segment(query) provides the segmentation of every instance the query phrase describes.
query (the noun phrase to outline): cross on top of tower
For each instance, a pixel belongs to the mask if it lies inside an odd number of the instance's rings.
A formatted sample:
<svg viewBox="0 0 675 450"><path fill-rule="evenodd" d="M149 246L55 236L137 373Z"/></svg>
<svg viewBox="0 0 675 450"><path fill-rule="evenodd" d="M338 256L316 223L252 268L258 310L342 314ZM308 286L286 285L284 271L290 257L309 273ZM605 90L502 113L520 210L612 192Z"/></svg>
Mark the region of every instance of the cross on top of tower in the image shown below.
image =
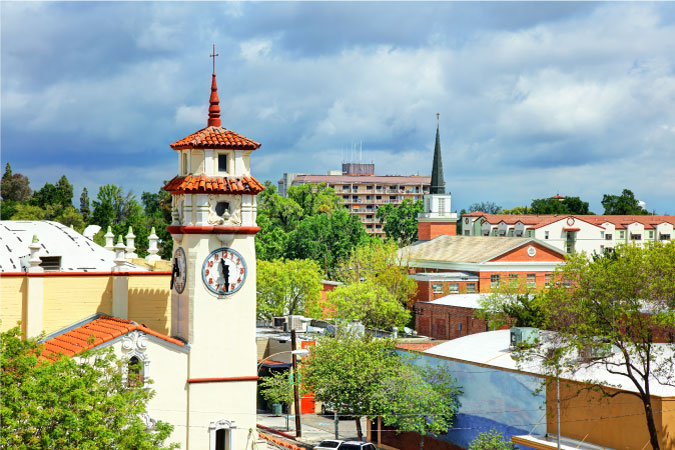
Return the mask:
<svg viewBox="0 0 675 450"><path fill-rule="evenodd" d="M215 44L213 44L213 51L210 56L213 60L213 69L212 78L211 93L209 101L210 104L209 109L209 114L207 124L207 126L221 127L221 124L219 102L217 91L216 77L215 70L215 57L219 55L215 51Z"/></svg>
<svg viewBox="0 0 675 450"><path fill-rule="evenodd" d="M215 53L215 44L213 44L213 51L211 55L209 55L213 60L213 74L215 74L215 57L219 56L219 54Z"/></svg>

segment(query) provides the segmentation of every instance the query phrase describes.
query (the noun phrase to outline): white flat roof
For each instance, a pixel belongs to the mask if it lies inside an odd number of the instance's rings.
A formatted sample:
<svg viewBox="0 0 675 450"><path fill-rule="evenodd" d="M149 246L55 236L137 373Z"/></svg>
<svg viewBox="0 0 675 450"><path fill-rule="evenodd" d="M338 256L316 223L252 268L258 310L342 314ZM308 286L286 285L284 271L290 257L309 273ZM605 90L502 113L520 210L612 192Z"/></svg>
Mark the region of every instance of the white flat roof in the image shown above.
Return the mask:
<svg viewBox="0 0 675 450"><path fill-rule="evenodd" d="M52 256L57 256L61 258L61 272L96 272L103 271L110 272L114 265L114 252L107 250L69 227L53 221L0 221L0 272L22 272L26 270L30 253L29 246L35 234L42 248L38 253L39 257ZM130 270L137 271L147 271L147 269L127 262L125 267Z"/></svg>
<svg viewBox="0 0 675 450"><path fill-rule="evenodd" d="M545 373L537 361L525 361L519 368L515 360L511 357L512 351L509 347L510 343L510 330L498 330L478 333L451 340L433 347L423 352L425 354L444 357L469 363L480 364L493 367L537 374ZM597 380L602 384L633 392L637 392L636 386L626 377L610 373L603 367L597 365L592 367L580 369L575 374L563 373L560 378L582 382L589 379ZM660 384L656 379L650 379L650 386L651 394L664 397L675 397L675 387ZM672 353L675 349L675 344L654 344L663 349L667 349ZM618 353L613 359L619 360Z"/></svg>
<svg viewBox="0 0 675 450"><path fill-rule="evenodd" d="M437 299L432 301L426 302L417 302L420 303L426 303L434 305L442 305L453 306L477 309L481 308L478 301L483 294L479 294L451 294Z"/></svg>

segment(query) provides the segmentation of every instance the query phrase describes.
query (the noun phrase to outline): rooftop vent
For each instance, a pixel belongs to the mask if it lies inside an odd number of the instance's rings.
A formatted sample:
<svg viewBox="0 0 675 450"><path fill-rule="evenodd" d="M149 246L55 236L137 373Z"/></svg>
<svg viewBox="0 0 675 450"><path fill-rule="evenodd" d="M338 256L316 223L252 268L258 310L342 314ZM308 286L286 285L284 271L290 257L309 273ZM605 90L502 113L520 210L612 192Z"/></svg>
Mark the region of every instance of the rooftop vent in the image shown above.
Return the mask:
<svg viewBox="0 0 675 450"><path fill-rule="evenodd" d="M39 266L43 268L47 272L56 272L60 271L61 267L61 256L40 256L41 262Z"/></svg>
<svg viewBox="0 0 675 450"><path fill-rule="evenodd" d="M534 344L539 338L539 329L531 327L514 327L510 329L510 348L514 349L520 344L525 343L530 344Z"/></svg>

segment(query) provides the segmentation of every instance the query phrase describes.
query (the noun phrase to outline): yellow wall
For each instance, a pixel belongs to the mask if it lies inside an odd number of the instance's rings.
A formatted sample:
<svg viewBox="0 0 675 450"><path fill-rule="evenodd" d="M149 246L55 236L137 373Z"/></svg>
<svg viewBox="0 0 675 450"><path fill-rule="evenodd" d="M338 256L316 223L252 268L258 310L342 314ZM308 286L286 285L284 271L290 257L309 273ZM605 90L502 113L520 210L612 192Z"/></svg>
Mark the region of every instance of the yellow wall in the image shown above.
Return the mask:
<svg viewBox="0 0 675 450"><path fill-rule="evenodd" d="M171 310L170 281L170 275L159 275L155 276L130 276L129 280L128 319L144 324L153 330L165 334L169 334L170 330L171 319L170 314Z"/></svg>
<svg viewBox="0 0 675 450"><path fill-rule="evenodd" d="M21 321L24 314L26 294L26 277L0 277L0 331L5 331L16 326L18 321Z"/></svg>
<svg viewBox="0 0 675 450"><path fill-rule="evenodd" d="M48 334L77 322L99 312L111 315L112 303L112 281L111 276L102 275L87 277L74 276L44 277L43 330Z"/></svg>
<svg viewBox="0 0 675 450"><path fill-rule="evenodd" d="M632 395L622 394L612 398L602 396L598 393L584 391L577 394L579 384L561 380L560 385L561 413L561 431L563 436L586 441L620 450L637 449L651 449L643 404L639 398ZM652 407L654 411L658 434L662 440L662 448L675 448L675 410L675 399L662 399L658 397L652 397ZM547 432L557 434L556 413L556 395L555 382L547 388L547 405L548 415ZM612 393L617 390L607 389Z"/></svg>

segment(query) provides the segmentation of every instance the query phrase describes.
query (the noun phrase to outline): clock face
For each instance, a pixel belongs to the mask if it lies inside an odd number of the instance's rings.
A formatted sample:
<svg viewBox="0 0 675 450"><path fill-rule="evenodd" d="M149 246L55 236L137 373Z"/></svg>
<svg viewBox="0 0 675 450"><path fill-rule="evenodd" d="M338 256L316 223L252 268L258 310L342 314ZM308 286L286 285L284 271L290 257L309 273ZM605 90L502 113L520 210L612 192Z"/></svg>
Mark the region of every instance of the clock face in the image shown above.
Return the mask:
<svg viewBox="0 0 675 450"><path fill-rule="evenodd" d="M246 265L243 257L235 250L228 248L220 248L210 253L203 263L202 272L203 281L206 287L214 293L221 295L231 294L240 289L244 282L246 277Z"/></svg>
<svg viewBox="0 0 675 450"><path fill-rule="evenodd" d="M186 256L184 251L182 247L176 249L174 256L174 260L172 274L172 283L178 293L182 293L184 291L186 280Z"/></svg>

